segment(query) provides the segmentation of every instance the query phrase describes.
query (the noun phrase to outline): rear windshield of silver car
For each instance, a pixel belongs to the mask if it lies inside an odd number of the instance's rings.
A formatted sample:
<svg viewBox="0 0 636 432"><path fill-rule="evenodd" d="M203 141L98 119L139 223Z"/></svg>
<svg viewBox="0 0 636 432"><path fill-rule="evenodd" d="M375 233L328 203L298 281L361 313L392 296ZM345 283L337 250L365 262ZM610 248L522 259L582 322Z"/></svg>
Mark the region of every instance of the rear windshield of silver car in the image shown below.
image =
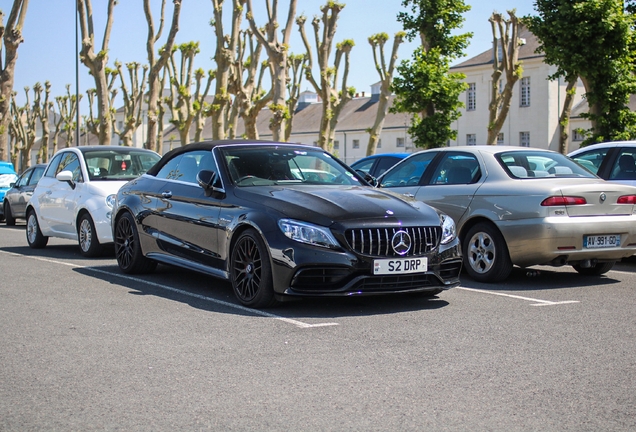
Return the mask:
<svg viewBox="0 0 636 432"><path fill-rule="evenodd" d="M585 168L566 156L559 153L531 150L527 151L521 151L503 152L496 155L496 158L511 178L522 179L529 179L557 177L598 178Z"/></svg>

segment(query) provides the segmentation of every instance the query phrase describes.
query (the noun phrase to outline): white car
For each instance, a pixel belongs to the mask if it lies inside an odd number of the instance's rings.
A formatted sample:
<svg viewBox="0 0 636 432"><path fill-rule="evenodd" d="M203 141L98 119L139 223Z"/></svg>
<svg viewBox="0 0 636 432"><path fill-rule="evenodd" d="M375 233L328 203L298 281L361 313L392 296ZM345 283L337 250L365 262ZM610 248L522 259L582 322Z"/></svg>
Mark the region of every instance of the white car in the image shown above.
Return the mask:
<svg viewBox="0 0 636 432"><path fill-rule="evenodd" d="M27 205L26 212L27 225L26 236L30 248L42 248L46 246L49 237L59 237L78 241L82 255L89 257L101 255L103 244L113 242L111 224L111 215L115 194L125 183L142 175L160 159L160 155L150 150L121 146L86 146L66 148L59 151L53 156Z"/></svg>
<svg viewBox="0 0 636 432"><path fill-rule="evenodd" d="M636 141L616 141L594 144L581 148L568 154L568 156L600 177L608 181L636 186Z"/></svg>

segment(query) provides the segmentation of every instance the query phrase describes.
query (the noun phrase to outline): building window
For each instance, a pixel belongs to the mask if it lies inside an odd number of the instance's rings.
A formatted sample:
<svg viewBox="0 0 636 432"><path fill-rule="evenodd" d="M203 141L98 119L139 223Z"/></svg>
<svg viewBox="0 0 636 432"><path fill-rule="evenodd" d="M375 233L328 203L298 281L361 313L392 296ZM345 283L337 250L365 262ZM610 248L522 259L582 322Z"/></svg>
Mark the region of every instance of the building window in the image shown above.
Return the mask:
<svg viewBox="0 0 636 432"><path fill-rule="evenodd" d="M382 143L381 139L378 139L378 142L376 148L380 148L382 147Z"/></svg>
<svg viewBox="0 0 636 432"><path fill-rule="evenodd" d="M405 147L405 141L403 137L398 137L396 140L396 147Z"/></svg>
<svg viewBox="0 0 636 432"><path fill-rule="evenodd" d="M476 83L469 83L468 85L467 96L467 109L468 111L472 111L476 109Z"/></svg>
<svg viewBox="0 0 636 432"><path fill-rule="evenodd" d="M525 77L521 79L520 92L521 90L520 101L520 106L522 107L526 107L530 106L530 77Z"/></svg>
<svg viewBox="0 0 636 432"><path fill-rule="evenodd" d="M573 138L572 136L573 141L582 141L585 139L585 135L583 130L579 129L574 129L573 134Z"/></svg>
<svg viewBox="0 0 636 432"><path fill-rule="evenodd" d="M504 133L499 133L497 137L497 145L504 145Z"/></svg>
<svg viewBox="0 0 636 432"><path fill-rule="evenodd" d="M476 145L476 134L467 134L466 137L466 143L467 145L472 146Z"/></svg>
<svg viewBox="0 0 636 432"><path fill-rule="evenodd" d="M359 149L360 147L359 141L358 139L354 139L352 144L352 148L355 149Z"/></svg>
<svg viewBox="0 0 636 432"><path fill-rule="evenodd" d="M335 139L333 148L335 149L339 149L339 142L340 141L336 140Z"/></svg>
<svg viewBox="0 0 636 432"><path fill-rule="evenodd" d="M530 132L520 132L520 146L525 147L530 147Z"/></svg>

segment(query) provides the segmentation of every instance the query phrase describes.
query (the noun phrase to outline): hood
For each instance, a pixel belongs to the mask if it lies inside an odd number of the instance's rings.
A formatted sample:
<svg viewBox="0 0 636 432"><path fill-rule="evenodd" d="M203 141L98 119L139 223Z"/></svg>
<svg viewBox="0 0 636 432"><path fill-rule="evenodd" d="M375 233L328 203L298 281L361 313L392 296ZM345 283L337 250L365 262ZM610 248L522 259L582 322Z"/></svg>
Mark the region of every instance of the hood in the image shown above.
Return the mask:
<svg viewBox="0 0 636 432"><path fill-rule="evenodd" d="M106 197L112 194L116 194L123 185L127 183L127 181L98 180L93 180L87 183L87 188L90 193L94 195Z"/></svg>
<svg viewBox="0 0 636 432"><path fill-rule="evenodd" d="M344 225L354 224L359 227L381 224L410 225L439 225L440 221L437 211L419 201L411 199L389 192L368 187L354 186L312 186L304 185L299 187L289 186L255 187L235 189L235 196L262 204L282 214L281 216L326 226L336 223Z"/></svg>

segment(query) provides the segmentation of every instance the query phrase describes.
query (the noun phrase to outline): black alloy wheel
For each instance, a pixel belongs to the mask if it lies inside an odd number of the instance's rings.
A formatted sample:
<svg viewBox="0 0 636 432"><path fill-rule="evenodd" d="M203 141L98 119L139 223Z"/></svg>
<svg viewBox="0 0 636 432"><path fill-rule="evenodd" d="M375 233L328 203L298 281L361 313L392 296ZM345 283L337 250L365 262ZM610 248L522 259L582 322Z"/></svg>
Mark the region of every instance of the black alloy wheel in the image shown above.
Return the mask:
<svg viewBox="0 0 636 432"><path fill-rule="evenodd" d="M143 256L139 239L138 231L135 224L133 216L129 213L124 213L118 218L115 228L114 243L116 259L120 268L124 273L131 274L150 273L157 267L157 262Z"/></svg>
<svg viewBox="0 0 636 432"><path fill-rule="evenodd" d="M242 233L237 240L231 253L230 276L234 292L240 302L247 306L257 308L272 306L277 302L274 295L271 267L266 246L256 231L250 229Z"/></svg>

